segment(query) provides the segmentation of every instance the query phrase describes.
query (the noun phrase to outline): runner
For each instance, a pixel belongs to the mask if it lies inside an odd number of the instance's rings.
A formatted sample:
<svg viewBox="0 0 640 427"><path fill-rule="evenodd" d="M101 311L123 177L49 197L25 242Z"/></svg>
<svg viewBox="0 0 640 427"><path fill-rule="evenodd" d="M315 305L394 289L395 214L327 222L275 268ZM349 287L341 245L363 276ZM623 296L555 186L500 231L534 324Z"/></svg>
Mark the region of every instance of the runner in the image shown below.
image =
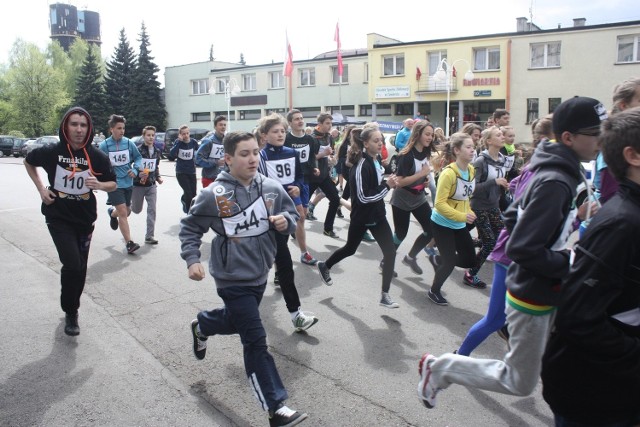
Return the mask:
<svg viewBox="0 0 640 427"><path fill-rule="evenodd" d="M179 129L179 136L170 151L170 157L176 158L176 162L175 167L177 180L183 191L183 195L181 197L181 201L183 212L187 213L197 192L196 166L195 163L195 154L198 149L198 144L196 140L190 137L190 130L188 126L182 125Z"/></svg>
<svg viewBox="0 0 640 427"><path fill-rule="evenodd" d="M95 222L97 218L96 198L93 191L98 190L109 192L117 190L116 176L106 155L90 143L93 133L92 120L88 112L79 107L73 107L65 114L59 128L59 143L34 150L27 155L24 162L27 172L37 189L42 201L41 210L62 264L60 276L61 290L60 303L65 315L65 334L72 336L79 336L78 312L81 297L85 284L89 251ZM42 167L47 172L49 187L43 183L38 172L38 167Z"/></svg>
<svg viewBox="0 0 640 427"><path fill-rule="evenodd" d="M221 115L214 118L214 131L203 139L196 153L196 165L201 167L202 181L203 188L205 188L214 181L219 173L224 167L224 148L222 143L227 127L227 118Z"/></svg>

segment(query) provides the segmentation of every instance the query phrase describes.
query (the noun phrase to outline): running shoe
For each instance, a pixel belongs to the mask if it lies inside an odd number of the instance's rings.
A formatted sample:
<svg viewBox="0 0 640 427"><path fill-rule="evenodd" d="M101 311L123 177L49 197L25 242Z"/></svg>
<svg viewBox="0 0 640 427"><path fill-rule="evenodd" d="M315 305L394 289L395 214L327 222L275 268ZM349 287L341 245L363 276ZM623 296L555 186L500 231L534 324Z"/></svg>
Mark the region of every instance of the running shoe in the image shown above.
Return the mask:
<svg viewBox="0 0 640 427"><path fill-rule="evenodd" d="M384 266L384 261L382 260L379 265L379 269L382 274ZM394 278L397 278L398 276L397 272L394 270L392 274L393 279Z"/></svg>
<svg viewBox="0 0 640 427"><path fill-rule="evenodd" d="M114 207L109 207L108 210L108 214L110 218L110 226L114 231L118 229L118 218L112 216L112 212L114 211Z"/></svg>
<svg viewBox="0 0 640 427"><path fill-rule="evenodd" d="M132 254L140 248L140 245L132 241L129 241L126 245L126 247L128 254Z"/></svg>
<svg viewBox="0 0 640 427"><path fill-rule="evenodd" d="M198 331L198 320L194 319L191 323L191 329L193 340L193 349L195 357L200 360L204 359L206 354L207 342L208 337L203 337Z"/></svg>
<svg viewBox="0 0 640 427"><path fill-rule="evenodd" d="M340 237L332 230L329 230L329 231L326 230L322 233L326 236L337 239Z"/></svg>
<svg viewBox="0 0 640 427"><path fill-rule="evenodd" d="M384 307L392 309L394 308L398 308L399 304L393 301L388 292L382 292L381 297L379 304L380 305Z"/></svg>
<svg viewBox="0 0 640 427"><path fill-rule="evenodd" d="M432 376L431 365L437 360L435 356L425 353L419 361L419 371L420 379L417 390L418 396L424 405L426 407L430 409L434 408L436 404L436 395L440 390L433 385L432 381Z"/></svg>
<svg viewBox="0 0 640 427"><path fill-rule="evenodd" d="M279 287L280 285L278 272L276 271L275 270L274 277L274 286Z"/></svg>
<svg viewBox="0 0 640 427"><path fill-rule="evenodd" d="M301 263L309 265L314 265L317 263L317 259L315 259L308 251L304 253L303 253L300 258Z"/></svg>
<svg viewBox="0 0 640 427"><path fill-rule="evenodd" d="M285 427L294 426L305 420L309 416L305 413L300 413L285 406L281 404L281 405L275 412L269 411L269 421L270 427Z"/></svg>
<svg viewBox="0 0 640 427"><path fill-rule="evenodd" d="M478 289L484 289L487 287L486 283L485 283L476 276L478 275L471 276L467 270L464 275L463 282L465 285Z"/></svg>
<svg viewBox="0 0 640 427"><path fill-rule="evenodd" d="M80 331L78 321L78 314L77 312L74 314L68 314L70 313L65 314L65 326L64 331L66 335L71 336L76 336L80 334Z"/></svg>
<svg viewBox="0 0 640 427"><path fill-rule="evenodd" d="M422 275L423 271L419 266L416 258L412 258L408 255L405 255L404 259L403 257L402 263L410 267L413 272L417 275Z"/></svg>
<svg viewBox="0 0 640 427"><path fill-rule="evenodd" d="M375 242L375 238L369 233L371 232L365 231L365 232L363 236L363 241L370 242Z"/></svg>
<svg viewBox="0 0 640 427"><path fill-rule="evenodd" d="M313 221L317 220L317 216L316 218L311 210L307 213L306 218L307 220Z"/></svg>
<svg viewBox="0 0 640 427"><path fill-rule="evenodd" d="M297 332L303 331L308 329L317 323L319 319L313 315L308 315L299 310L296 316L292 321L294 327Z"/></svg>
<svg viewBox="0 0 640 427"><path fill-rule="evenodd" d="M427 295L429 299L429 300L438 305L444 306L448 306L448 301L443 297L439 291L433 291L429 290Z"/></svg>
<svg viewBox="0 0 640 427"><path fill-rule="evenodd" d="M149 237L145 238L145 244L151 244L153 245L158 244L158 240L157 240L153 237Z"/></svg>
<svg viewBox="0 0 640 427"><path fill-rule="evenodd" d="M320 261L316 264L318 269L321 276L322 281L327 285L330 286L333 284L332 281L330 274L330 269L326 266L325 262Z"/></svg>

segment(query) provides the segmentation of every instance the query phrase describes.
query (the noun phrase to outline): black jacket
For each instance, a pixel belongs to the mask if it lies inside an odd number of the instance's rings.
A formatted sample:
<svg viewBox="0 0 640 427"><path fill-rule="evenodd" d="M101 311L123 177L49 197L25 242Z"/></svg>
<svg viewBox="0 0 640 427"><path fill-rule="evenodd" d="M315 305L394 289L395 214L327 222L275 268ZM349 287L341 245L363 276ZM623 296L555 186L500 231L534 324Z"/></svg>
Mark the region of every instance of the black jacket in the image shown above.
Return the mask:
<svg viewBox="0 0 640 427"><path fill-rule="evenodd" d="M539 305L556 306L559 298L559 286L561 279L565 277L569 269L569 252L564 249L566 245L574 218L570 214L575 207L576 190L581 178L581 167L579 159L573 150L561 143L545 141L538 146L530 162L530 169L535 172L521 198L512 204L504 214L505 225L510 232L510 238L507 244L506 255L514 261L509 267L506 283L510 294L519 300Z"/></svg>
<svg viewBox="0 0 640 427"><path fill-rule="evenodd" d="M576 257L569 274L562 284L561 303L558 309L555 327L543 359L543 396L554 412L575 421L596 425L624 420L633 414L637 414L640 407L640 186L630 181L623 181L617 194L594 216L576 249Z"/></svg>
<svg viewBox="0 0 640 427"><path fill-rule="evenodd" d="M312 156L318 155L321 146L330 146L333 150L334 142L330 134L325 134L320 132L315 128L312 135L314 142L311 152ZM329 176L330 169L329 164L329 156L317 160L317 167L320 172L319 176L312 175L309 177L310 182L319 183L330 177Z"/></svg>
<svg viewBox="0 0 640 427"><path fill-rule="evenodd" d="M390 188L382 177L383 171L378 170L372 158L363 152L363 156L354 167L351 168L349 181L352 203L352 208L350 216L351 221L366 225L380 222L386 219L386 211L384 199Z"/></svg>

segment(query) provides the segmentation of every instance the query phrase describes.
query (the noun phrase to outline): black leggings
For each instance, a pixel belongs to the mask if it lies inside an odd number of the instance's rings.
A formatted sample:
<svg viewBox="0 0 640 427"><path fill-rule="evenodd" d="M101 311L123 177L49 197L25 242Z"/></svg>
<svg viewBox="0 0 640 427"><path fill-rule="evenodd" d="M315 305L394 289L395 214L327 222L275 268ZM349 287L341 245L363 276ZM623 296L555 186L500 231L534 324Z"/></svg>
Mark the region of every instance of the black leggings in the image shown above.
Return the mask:
<svg viewBox="0 0 640 427"><path fill-rule="evenodd" d="M382 291L387 292L389 291L395 263L396 252L391 229L386 219L372 225L357 224L352 221L349 226L347 241L345 245L334 252L327 260L326 265L329 269L342 260L354 254L361 242L364 234L368 228L383 252L383 261L384 263L382 275Z"/></svg>
<svg viewBox="0 0 640 427"><path fill-rule="evenodd" d="M296 312L301 305L295 284L293 265L288 243L289 235L276 232L276 237L277 249L275 259L276 269L278 276L279 282L287 308L290 313Z"/></svg>
<svg viewBox="0 0 640 427"><path fill-rule="evenodd" d="M340 206L340 197L336 187L329 177L320 182L309 183L309 195L311 200L316 189L320 188L329 201L329 205L324 222L324 231L333 231L333 228L337 211Z"/></svg>
<svg viewBox="0 0 640 427"><path fill-rule="evenodd" d="M181 197L182 202L185 204L187 210L190 210L192 200L196 196L197 192L197 181L196 174L181 173L177 173L176 176L178 182L183 191L183 195Z"/></svg>
<svg viewBox="0 0 640 427"><path fill-rule="evenodd" d="M398 240L397 247L404 240L408 232L411 213L421 226L423 231L416 239L409 253L410 258L415 258L420 251L426 247L433 237L431 226L431 209L429 203L425 201L423 204L411 211L404 210L392 205L392 209L395 231L395 235Z"/></svg>
<svg viewBox="0 0 640 427"><path fill-rule="evenodd" d="M432 221L432 230L436 245L440 253L440 260L434 278L431 291L440 291L442 286L453 270L455 266L465 268L469 268L474 265L476 256L472 238L466 227L459 229L454 229L439 225Z"/></svg>

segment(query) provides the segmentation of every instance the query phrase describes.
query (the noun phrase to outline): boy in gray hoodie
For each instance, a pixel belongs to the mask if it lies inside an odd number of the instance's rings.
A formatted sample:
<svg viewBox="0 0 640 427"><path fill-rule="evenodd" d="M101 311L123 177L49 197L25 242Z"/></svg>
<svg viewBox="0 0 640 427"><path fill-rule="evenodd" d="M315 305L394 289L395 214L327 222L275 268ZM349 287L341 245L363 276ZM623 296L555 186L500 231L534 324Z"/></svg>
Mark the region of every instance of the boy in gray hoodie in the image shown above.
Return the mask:
<svg viewBox="0 0 640 427"><path fill-rule="evenodd" d="M295 232L298 215L292 200L278 182L257 173L259 158L259 148L253 134L244 132L231 132L223 138L225 162L229 167L229 172L221 172L216 181L200 192L187 216L180 221L181 256L187 263L190 279L200 281L205 277L204 268L200 262L202 235L212 228L216 235L211 244L209 271L215 281L218 295L223 299L224 307L208 311L201 311L191 323L194 354L201 361L205 356L208 336L239 334L243 345L245 369L254 392L264 410L268 410L270 426L293 426L306 419L307 414L302 414L283 405L288 396L266 344L266 333L260 317L259 306L265 290L268 273L275 259L276 247L275 233L290 234Z"/></svg>

